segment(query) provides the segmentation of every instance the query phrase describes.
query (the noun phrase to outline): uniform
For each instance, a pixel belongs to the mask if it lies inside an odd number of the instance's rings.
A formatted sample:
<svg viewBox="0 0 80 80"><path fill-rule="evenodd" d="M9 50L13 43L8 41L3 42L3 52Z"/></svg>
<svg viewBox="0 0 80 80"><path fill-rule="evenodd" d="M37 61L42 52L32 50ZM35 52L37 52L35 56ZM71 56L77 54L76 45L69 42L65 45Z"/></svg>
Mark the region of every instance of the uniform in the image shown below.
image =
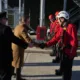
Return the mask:
<svg viewBox="0 0 80 80"><path fill-rule="evenodd" d="M51 61L54 63L56 63L60 61L60 57L59 48L59 46L57 42L56 45L53 46L55 46L54 51L56 55L56 58ZM61 25L59 25L57 20L56 19L52 25L52 28L54 33L54 37L58 31L58 30L60 26ZM52 35L52 37L53 37L53 36Z"/></svg>
<svg viewBox="0 0 80 80"><path fill-rule="evenodd" d="M76 26L73 24L69 23L69 14L65 11L60 11L57 16L58 20L59 23L61 27L59 27L57 32L53 38L49 41L45 43L39 44L40 48L42 48L42 49L47 46L48 47L54 45L59 41L61 48L60 48L62 52L61 64L60 69L61 67L60 71L62 72L63 76L63 80L71 80L72 72L72 68L73 60L76 55L76 53L78 45L77 33Z"/></svg>
<svg viewBox="0 0 80 80"><path fill-rule="evenodd" d="M72 66L73 60L76 55L77 46L78 44L77 35L77 31L75 25L69 23L66 27L66 30L64 34L63 40L63 44L60 45L64 48L62 49L63 55L63 57L61 62L62 66L63 78L63 80L71 80L72 70ZM51 40L46 43L46 46L50 46L56 44L59 40L62 41L62 36L61 35L63 34L64 30L63 28L59 28L59 30L56 34Z"/></svg>

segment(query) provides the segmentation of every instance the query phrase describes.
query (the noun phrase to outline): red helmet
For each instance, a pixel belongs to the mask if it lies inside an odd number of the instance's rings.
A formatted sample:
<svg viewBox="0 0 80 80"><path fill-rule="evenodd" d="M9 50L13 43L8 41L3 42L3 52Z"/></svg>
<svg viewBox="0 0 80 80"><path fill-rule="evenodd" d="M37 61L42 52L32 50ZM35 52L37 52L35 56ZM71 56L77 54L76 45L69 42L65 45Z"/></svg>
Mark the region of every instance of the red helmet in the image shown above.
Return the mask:
<svg viewBox="0 0 80 80"><path fill-rule="evenodd" d="M54 17L51 13L49 16L49 19L53 19Z"/></svg>
<svg viewBox="0 0 80 80"><path fill-rule="evenodd" d="M56 11L55 14L55 16L57 16L59 12L60 11Z"/></svg>

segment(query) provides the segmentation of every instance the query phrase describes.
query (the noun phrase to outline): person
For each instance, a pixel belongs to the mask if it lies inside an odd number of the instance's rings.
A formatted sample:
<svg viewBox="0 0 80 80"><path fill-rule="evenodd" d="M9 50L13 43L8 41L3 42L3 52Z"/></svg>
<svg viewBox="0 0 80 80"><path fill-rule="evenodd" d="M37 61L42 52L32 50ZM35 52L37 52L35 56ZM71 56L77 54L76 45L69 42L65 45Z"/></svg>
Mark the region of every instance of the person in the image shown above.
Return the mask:
<svg viewBox="0 0 80 80"><path fill-rule="evenodd" d="M55 16L52 14L50 14L48 18L49 18L50 24L50 36L52 39L53 34L54 36L53 26L52 26L55 20Z"/></svg>
<svg viewBox="0 0 80 80"><path fill-rule="evenodd" d="M26 79L22 79L21 76L21 67L23 66L24 58L24 51L25 49L13 43L12 43L13 57L12 65L15 69L16 67L16 80L24 80ZM32 39L28 36L28 32L29 28L28 26L30 21L28 16L24 16L26 17L22 17L19 24L15 27L14 31L14 35L22 40L27 43L33 43Z"/></svg>
<svg viewBox="0 0 80 80"><path fill-rule="evenodd" d="M56 51L55 52L56 55L55 55L55 59L52 60L52 63L59 63L60 62L60 55L59 55L59 51L58 51L59 49L58 49L58 43L55 44L55 47L57 47L55 48ZM57 28L59 27L58 21L57 21L57 15L58 15L59 11L57 11L55 12L55 18L56 20L54 21L53 27L54 27L54 33L56 34L58 30ZM58 26L58 27L57 26Z"/></svg>
<svg viewBox="0 0 80 80"><path fill-rule="evenodd" d="M48 18L49 18L50 24L50 36L49 34L50 38L51 39L54 35L54 26L53 25L55 21L55 16L52 14L50 14ZM56 53L56 45L52 46L52 53L51 51L50 56L54 56Z"/></svg>
<svg viewBox="0 0 80 80"><path fill-rule="evenodd" d="M12 51L11 44L12 42L24 48L24 49L27 48L28 44L29 43L26 43L20 39L15 36L14 35L11 28L10 27L6 25L6 23L8 20L6 17L7 13L5 12L0 12L0 80L11 80L12 72L12 65L11 65L13 57L12 59Z"/></svg>
<svg viewBox="0 0 80 80"><path fill-rule="evenodd" d="M50 30L51 38L57 33L58 29L56 29L60 26L59 25L57 20L57 16L59 12L60 11L56 11L55 14L55 20L53 20L53 16L50 15L49 18L50 22L51 20L50 26ZM55 59L52 60L52 63L59 63L60 61L60 55L59 46L57 42L54 46L52 46L53 51L52 52L51 54L50 52L50 56L54 56L55 54ZM57 26L58 24L58 27L55 26Z"/></svg>
<svg viewBox="0 0 80 80"><path fill-rule="evenodd" d="M39 44L39 48L40 46L42 48L51 46L55 44L59 41L61 46L62 54L62 59L60 64L61 64L59 72L61 72L63 76L63 80L71 80L72 72L72 66L75 55L76 57L76 52L78 44L77 33L76 26L73 24L69 22L69 14L65 11L60 11L57 17L58 17L58 21L61 26L61 29L60 27L57 33L52 39L45 43Z"/></svg>

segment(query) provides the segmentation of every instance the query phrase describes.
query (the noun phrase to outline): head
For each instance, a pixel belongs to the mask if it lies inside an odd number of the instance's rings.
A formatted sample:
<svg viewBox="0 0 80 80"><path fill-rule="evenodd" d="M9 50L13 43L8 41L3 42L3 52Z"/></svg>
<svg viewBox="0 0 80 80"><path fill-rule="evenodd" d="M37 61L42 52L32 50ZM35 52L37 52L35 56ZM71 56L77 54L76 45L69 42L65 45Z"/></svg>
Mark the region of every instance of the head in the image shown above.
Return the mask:
<svg viewBox="0 0 80 80"><path fill-rule="evenodd" d="M6 16L8 14L5 12L1 12L0 15L0 21L2 24L6 24L6 23L8 19Z"/></svg>
<svg viewBox="0 0 80 80"><path fill-rule="evenodd" d="M51 13L48 18L49 18L50 22L52 22L56 19L55 18Z"/></svg>
<svg viewBox="0 0 80 80"><path fill-rule="evenodd" d="M69 18L69 14L65 11L60 11L57 16L59 24L62 26L66 25L64 24L68 22Z"/></svg>
<svg viewBox="0 0 80 80"><path fill-rule="evenodd" d="M56 11L55 13L55 17L57 21L57 16L59 12L60 11Z"/></svg>
<svg viewBox="0 0 80 80"><path fill-rule="evenodd" d="M20 20L20 23L25 23L27 25L31 24L30 23L30 21L29 16L24 16L26 17L22 17Z"/></svg>

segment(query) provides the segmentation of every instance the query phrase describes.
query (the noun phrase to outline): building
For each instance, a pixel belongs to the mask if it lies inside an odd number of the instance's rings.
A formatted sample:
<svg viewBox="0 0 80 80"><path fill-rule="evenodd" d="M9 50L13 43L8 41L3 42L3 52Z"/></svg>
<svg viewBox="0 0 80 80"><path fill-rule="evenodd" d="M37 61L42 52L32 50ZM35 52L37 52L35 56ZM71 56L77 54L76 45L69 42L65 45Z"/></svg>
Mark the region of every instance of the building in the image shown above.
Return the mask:
<svg viewBox="0 0 80 80"><path fill-rule="evenodd" d="M9 17L9 24L13 27L18 23L19 17L19 16L24 15L29 15L30 13L30 17L31 23L30 24L32 28L36 30L36 28L39 24L40 16L40 0L21 0L21 14L19 14L19 8L18 10L19 6L19 0L8 0L8 10L6 10L10 13L8 13ZM59 10L57 11L63 10L64 7L65 5L66 6L66 10L70 13L70 20L77 25L78 30L79 30L79 29L80 25L80 19L79 21L80 17L80 8L72 1L77 1L75 0L45 0L45 18L46 26L47 26L49 22L48 19L48 15L52 13L53 13L54 15L55 11ZM64 6L64 4L64 1L67 1L67 4L66 2ZM5 1L7 0L2 0L2 2ZM13 15L12 17L10 16ZM80 31L78 31L79 33Z"/></svg>

